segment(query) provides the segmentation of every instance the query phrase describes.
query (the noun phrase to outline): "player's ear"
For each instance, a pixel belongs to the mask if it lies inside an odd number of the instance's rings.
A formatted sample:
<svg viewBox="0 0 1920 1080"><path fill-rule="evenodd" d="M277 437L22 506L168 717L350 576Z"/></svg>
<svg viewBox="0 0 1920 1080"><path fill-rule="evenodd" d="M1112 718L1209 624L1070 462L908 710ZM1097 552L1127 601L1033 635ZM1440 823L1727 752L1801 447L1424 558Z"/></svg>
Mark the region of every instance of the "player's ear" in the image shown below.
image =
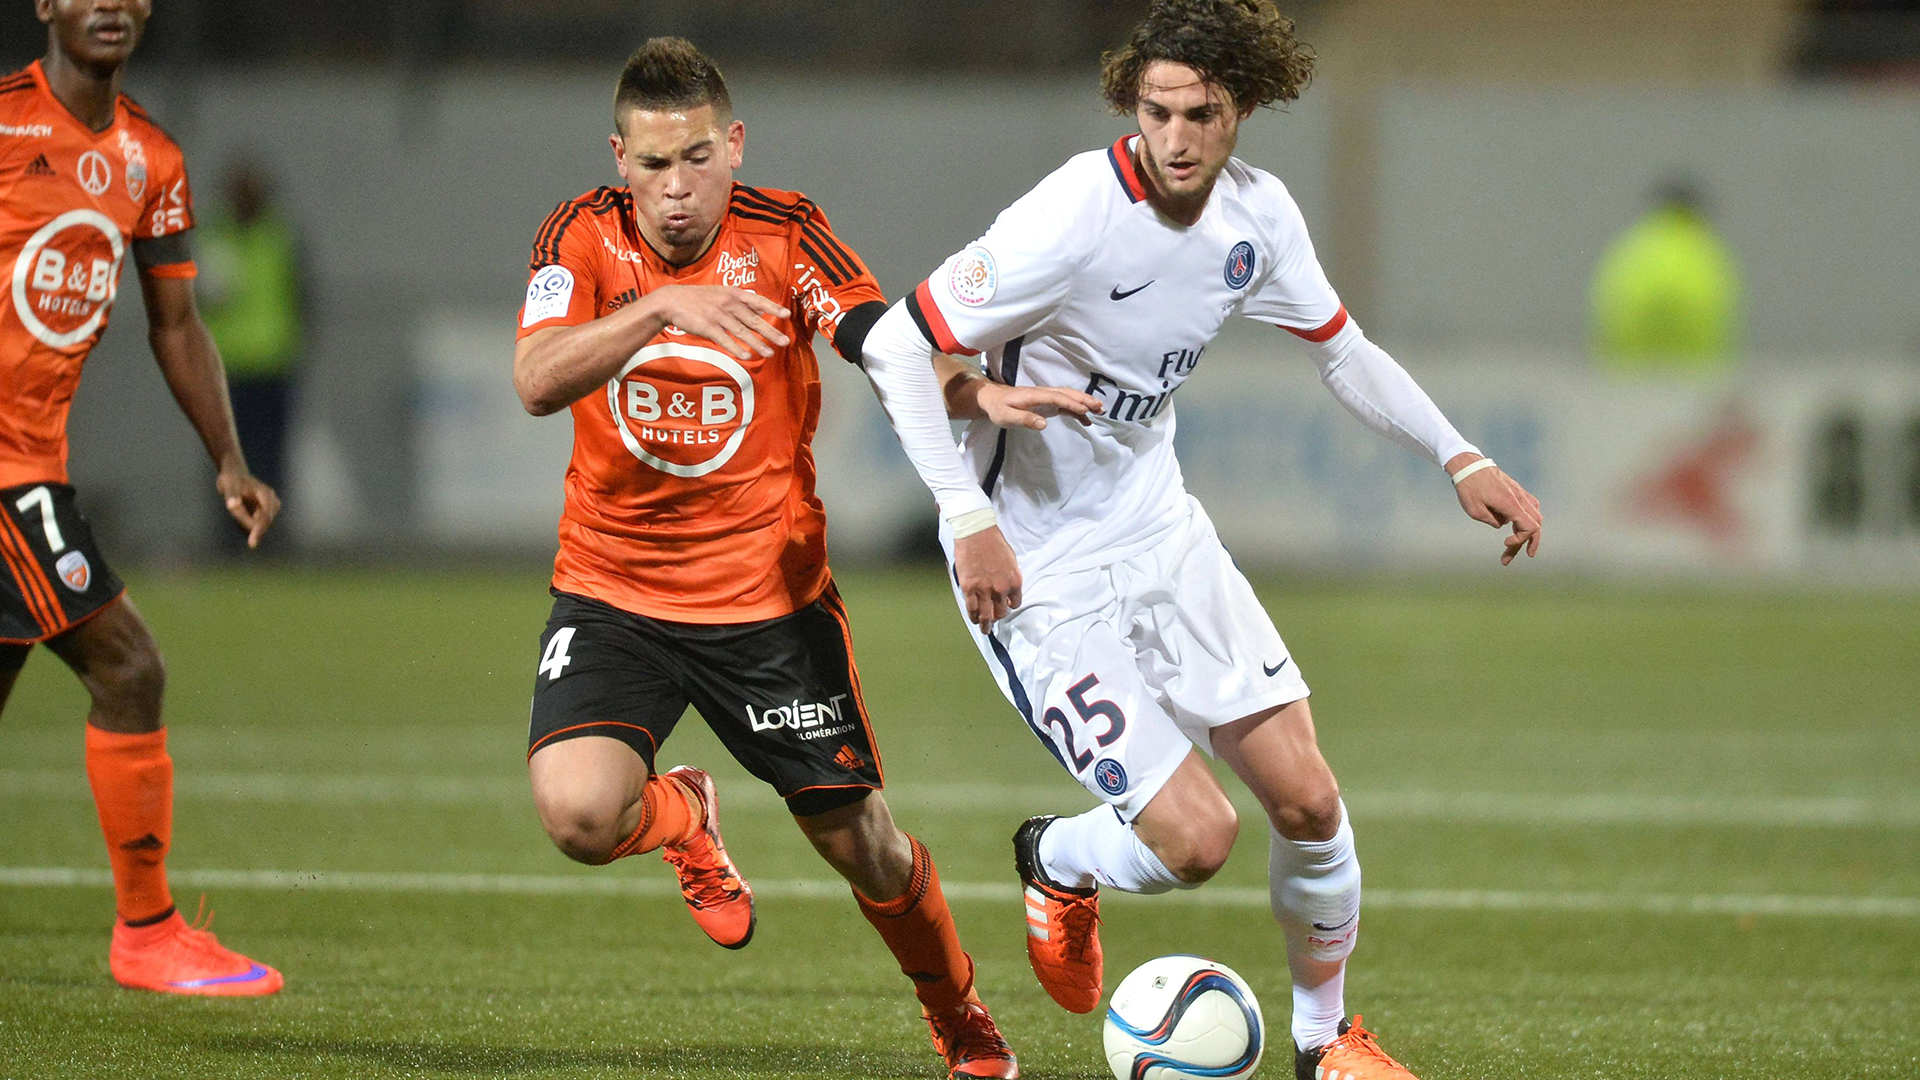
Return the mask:
<svg viewBox="0 0 1920 1080"><path fill-rule="evenodd" d="M727 141L729 153L729 168L738 169L742 166L745 132L745 124L736 118L729 123L727 134Z"/></svg>
<svg viewBox="0 0 1920 1080"><path fill-rule="evenodd" d="M628 179L628 173L627 164L624 152L624 142L620 133L616 132L609 135L609 140L615 156L617 170L623 181Z"/></svg>

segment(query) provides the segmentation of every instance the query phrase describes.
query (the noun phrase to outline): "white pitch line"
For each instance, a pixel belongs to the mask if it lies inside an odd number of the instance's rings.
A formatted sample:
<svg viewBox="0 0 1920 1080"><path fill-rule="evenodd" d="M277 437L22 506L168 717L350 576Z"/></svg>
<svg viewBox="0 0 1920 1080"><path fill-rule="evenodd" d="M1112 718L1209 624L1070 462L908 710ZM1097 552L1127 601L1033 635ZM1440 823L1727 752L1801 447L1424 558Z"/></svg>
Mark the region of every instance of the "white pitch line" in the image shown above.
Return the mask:
<svg viewBox="0 0 1920 1080"><path fill-rule="evenodd" d="M1751 894L1684 894L1503 890L1390 889L1366 889L1363 903L1368 910L1418 910L1630 913L1664 915L1746 915L1920 919L1920 897ZM602 895L660 898L678 895L677 885L663 874L640 878L611 874L554 875L262 870L186 870L170 871L171 882L180 887L243 890L559 896ZM1109 891L1111 899L1133 902L1264 909L1270 904L1267 890L1253 887L1212 886L1147 899ZM111 874L102 868L0 867L0 887L111 887ZM754 881L754 893L762 898L845 900L849 891L844 881L816 880ZM1013 882L945 882L942 889L950 900L1014 903L1021 892Z"/></svg>
<svg viewBox="0 0 1920 1080"><path fill-rule="evenodd" d="M1345 795L1359 821L1430 821L1489 824L1739 826L1819 828L1920 828L1920 797L1664 795L1617 792L1554 794L1359 790ZM300 805L489 805L524 808L531 804L524 778L429 775L239 773L184 771L176 777L176 797L183 803L204 802ZM904 783L888 790L889 802L900 808L947 812L1007 812L1009 808L1072 812L1085 797L1064 781L1056 784ZM0 799L91 799L80 770L0 769ZM758 785L723 784L728 805L772 813L784 809L772 792ZM1243 789L1230 787L1243 812L1258 815L1258 807Z"/></svg>

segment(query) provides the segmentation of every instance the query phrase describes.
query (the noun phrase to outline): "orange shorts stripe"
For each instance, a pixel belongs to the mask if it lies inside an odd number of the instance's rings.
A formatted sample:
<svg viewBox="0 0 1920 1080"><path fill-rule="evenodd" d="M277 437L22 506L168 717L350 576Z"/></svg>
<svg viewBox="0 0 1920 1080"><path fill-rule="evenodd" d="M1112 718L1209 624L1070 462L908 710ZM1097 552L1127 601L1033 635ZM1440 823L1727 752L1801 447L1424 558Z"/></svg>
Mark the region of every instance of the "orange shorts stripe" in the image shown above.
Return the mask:
<svg viewBox="0 0 1920 1080"><path fill-rule="evenodd" d="M29 545L10 517L0 512L0 548L30 610L43 632L51 636L64 626L64 616L52 589L52 585L33 556Z"/></svg>
<svg viewBox="0 0 1920 1080"><path fill-rule="evenodd" d="M850 682L868 744L873 753L876 773L884 785L884 770L881 754L864 701L864 693L855 660L849 619L836 585L830 581L821 598L826 609L839 625L844 644Z"/></svg>
<svg viewBox="0 0 1920 1080"><path fill-rule="evenodd" d="M589 728L610 726L628 728L639 731L645 735L657 754L658 745L652 733L643 726L617 721L595 721L574 725L548 733L530 748L528 752L529 759L540 749L567 733Z"/></svg>

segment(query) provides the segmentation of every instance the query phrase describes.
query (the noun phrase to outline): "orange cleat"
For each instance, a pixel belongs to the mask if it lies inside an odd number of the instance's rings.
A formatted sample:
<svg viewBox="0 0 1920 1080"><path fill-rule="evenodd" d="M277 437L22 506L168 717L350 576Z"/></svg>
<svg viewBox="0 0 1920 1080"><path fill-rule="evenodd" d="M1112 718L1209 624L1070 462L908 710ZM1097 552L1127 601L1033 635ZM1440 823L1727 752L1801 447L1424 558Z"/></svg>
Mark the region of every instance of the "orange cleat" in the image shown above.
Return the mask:
<svg viewBox="0 0 1920 1080"><path fill-rule="evenodd" d="M1310 1051L1295 1049L1296 1080L1418 1080L1413 1073L1379 1047L1374 1035L1361 1026L1362 1017L1356 1013L1351 1022L1342 1021L1337 1039L1317 1049Z"/></svg>
<svg viewBox="0 0 1920 1080"><path fill-rule="evenodd" d="M968 1080L972 1078L993 1078L997 1080L1014 1080L1020 1076L1016 1057L976 993L970 993L966 1002L954 1009L938 1015L922 1013L929 1026L932 1042L948 1067L950 1080Z"/></svg>
<svg viewBox="0 0 1920 1080"><path fill-rule="evenodd" d="M1027 921L1027 953L1035 977L1057 1004L1073 1013L1086 1014L1097 1008L1102 996L1103 956L1098 934L1098 890L1065 887L1048 880L1039 862L1037 849L1040 835L1055 816L1037 816L1024 823L1015 834L1016 868L1023 882Z"/></svg>
<svg viewBox="0 0 1920 1080"><path fill-rule="evenodd" d="M285 982L280 972L222 946L210 930L211 913L197 925L191 925L176 911L157 924L135 927L116 919L110 950L110 971L121 986L175 994L225 996L264 996L278 992Z"/></svg>
<svg viewBox="0 0 1920 1080"><path fill-rule="evenodd" d="M685 843L665 845L662 856L675 870L686 905L696 923L715 942L728 949L740 949L750 942L757 920L751 889L737 871L726 852L717 821L717 792L708 772L689 766L676 766L665 775L683 783L699 795L702 807L701 828Z"/></svg>

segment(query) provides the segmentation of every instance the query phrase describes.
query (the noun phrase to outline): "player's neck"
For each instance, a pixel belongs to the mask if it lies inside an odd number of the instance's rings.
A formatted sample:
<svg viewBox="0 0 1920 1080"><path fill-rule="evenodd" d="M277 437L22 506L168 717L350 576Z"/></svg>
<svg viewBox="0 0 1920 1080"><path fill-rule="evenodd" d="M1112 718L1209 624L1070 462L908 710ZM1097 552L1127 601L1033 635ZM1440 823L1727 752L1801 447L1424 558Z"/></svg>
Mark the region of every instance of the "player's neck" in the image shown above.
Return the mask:
<svg viewBox="0 0 1920 1080"><path fill-rule="evenodd" d="M113 124L117 100L120 92L122 68L119 64L104 72L87 68L77 63L56 47L43 59L42 66L50 89L57 100L77 119L94 132L104 131Z"/></svg>

